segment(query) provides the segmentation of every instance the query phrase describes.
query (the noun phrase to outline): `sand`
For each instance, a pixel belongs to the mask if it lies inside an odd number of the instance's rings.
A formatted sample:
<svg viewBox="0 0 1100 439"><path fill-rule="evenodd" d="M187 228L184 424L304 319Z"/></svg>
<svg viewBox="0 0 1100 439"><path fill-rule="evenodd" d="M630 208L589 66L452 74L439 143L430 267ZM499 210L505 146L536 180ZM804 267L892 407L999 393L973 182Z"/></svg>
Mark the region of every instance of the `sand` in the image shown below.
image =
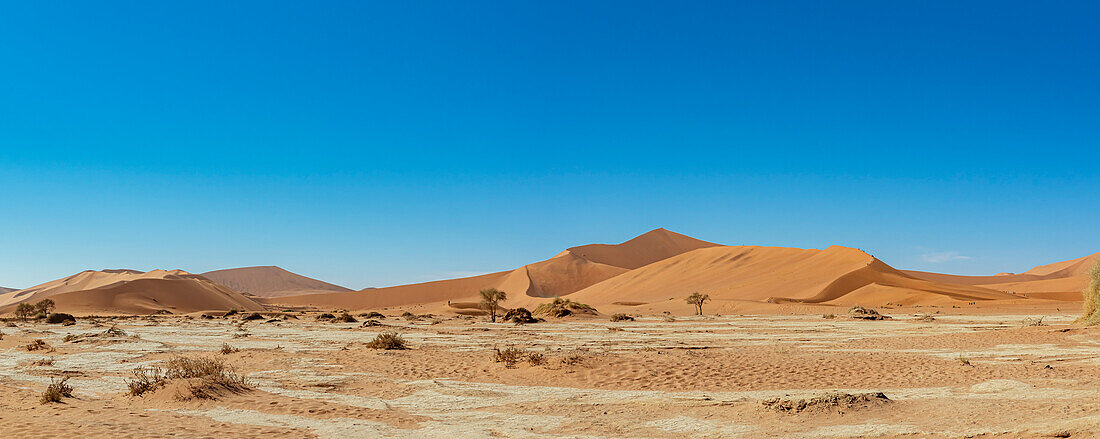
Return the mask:
<svg viewBox="0 0 1100 439"><path fill-rule="evenodd" d="M1042 437L1065 432L1084 438L1099 428L1100 347L1094 342L1100 330L1070 327L1071 314L1047 314L1044 326L1022 326L1025 314L939 315L931 323L916 319L909 309L889 311L892 319L877 321L825 319L818 315L673 316L640 316L636 321L612 323L606 317L561 319L522 327L454 316L408 321L391 312L381 328L359 328L357 323L319 323L309 313L271 323L194 319L174 316L103 321L96 327L85 321L71 327L26 323L4 328L0 348L0 419L13 437L52 437L77 432L89 438L172 434L179 437L596 437L965 437ZM179 401L164 395L126 396L125 383L131 369L160 361L173 355L219 356L255 382L253 391L220 395L217 400ZM891 403L829 412L782 413L766 409L760 403L771 398L810 398L828 392L883 392ZM59 404L40 405L36 399L51 377L71 374L76 396ZM521 363L510 368L492 361L492 349L512 346L544 355L544 365ZM404 351L376 351L363 344L383 329L401 332L412 348ZM127 333L121 337L64 342L65 334L98 334L113 324ZM36 338L44 340L56 350L28 352L21 347ZM44 356L55 359L50 367L29 365ZM241 350L224 355L217 352L224 342Z"/></svg>
<svg viewBox="0 0 1100 439"><path fill-rule="evenodd" d="M247 295L261 297L273 297L308 294L315 294L337 292L348 292L353 290L348 288L303 276L274 266L259 266L219 270L202 273L201 275L215 282Z"/></svg>

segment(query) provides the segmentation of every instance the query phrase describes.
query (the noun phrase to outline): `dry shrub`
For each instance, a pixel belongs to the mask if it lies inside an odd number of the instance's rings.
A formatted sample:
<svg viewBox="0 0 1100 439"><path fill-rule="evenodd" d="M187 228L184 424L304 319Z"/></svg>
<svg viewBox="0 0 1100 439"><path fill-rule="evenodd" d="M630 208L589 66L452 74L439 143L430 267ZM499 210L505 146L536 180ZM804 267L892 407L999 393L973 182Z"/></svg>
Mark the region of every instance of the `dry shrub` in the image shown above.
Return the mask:
<svg viewBox="0 0 1100 439"><path fill-rule="evenodd" d="M225 355L238 352L241 350L240 349L232 346L227 343L223 343L222 348L221 346L220 353L224 355Z"/></svg>
<svg viewBox="0 0 1100 439"><path fill-rule="evenodd" d="M47 357L41 359L32 361L29 365L39 367L44 367L53 366L55 360L51 357Z"/></svg>
<svg viewBox="0 0 1100 439"><path fill-rule="evenodd" d="M406 342L397 332L383 332L379 334L372 340L366 344L366 347L373 349L396 350L401 350L408 349Z"/></svg>
<svg viewBox="0 0 1100 439"><path fill-rule="evenodd" d="M537 323L542 320L533 317L531 312L525 308L520 307L508 311L503 318L503 322L511 322L517 324Z"/></svg>
<svg viewBox="0 0 1100 439"><path fill-rule="evenodd" d="M372 320L367 320L363 322L360 326L361 327L373 327L384 326L377 320L370 319Z"/></svg>
<svg viewBox="0 0 1100 439"><path fill-rule="evenodd" d="M545 356L543 354L535 352L530 352L528 356L527 360L530 365L535 366L539 366L545 364L546 362Z"/></svg>
<svg viewBox="0 0 1100 439"><path fill-rule="evenodd" d="M934 322L935 318L930 314L925 314L917 317L915 320L925 322Z"/></svg>
<svg viewBox="0 0 1100 439"><path fill-rule="evenodd" d="M588 305L566 299L556 297L550 302L539 305L533 312L533 314L540 315L545 315L553 317L563 317L571 315L575 313L582 313L597 314L596 309Z"/></svg>
<svg viewBox="0 0 1100 439"><path fill-rule="evenodd" d="M322 313L317 316L317 320L327 320L334 319L336 315L329 313Z"/></svg>
<svg viewBox="0 0 1100 439"><path fill-rule="evenodd" d="M855 319L868 320L881 320L889 318L889 317L882 315L875 310L857 305L849 309L848 313L848 317Z"/></svg>
<svg viewBox="0 0 1100 439"><path fill-rule="evenodd" d="M401 314L401 317L406 318L404 319L412 321L415 320L419 320L420 317L410 312L406 311Z"/></svg>
<svg viewBox="0 0 1100 439"><path fill-rule="evenodd" d="M113 325L103 333L103 335L117 337L122 337L127 335L126 332L120 329L117 326Z"/></svg>
<svg viewBox="0 0 1100 439"><path fill-rule="evenodd" d="M66 377L59 380L55 379L46 388L41 397L40 402L43 404L54 402L61 402L63 397L71 398L73 389L67 382L69 378Z"/></svg>
<svg viewBox="0 0 1100 439"><path fill-rule="evenodd" d="M384 315L378 312L374 311L372 311L372 312L359 314L360 317L363 317L367 319L384 319L385 317Z"/></svg>
<svg viewBox="0 0 1100 439"><path fill-rule="evenodd" d="M636 320L632 317L624 313L619 313L612 315L610 319L611 321L612 322L628 321L632 321Z"/></svg>
<svg viewBox="0 0 1100 439"><path fill-rule="evenodd" d="M587 361L587 357L582 354L575 353L564 356L560 359L561 364L568 366L572 366L585 365Z"/></svg>
<svg viewBox="0 0 1100 439"><path fill-rule="evenodd" d="M824 319L835 319L837 318L836 314L823 314L822 317Z"/></svg>
<svg viewBox="0 0 1100 439"><path fill-rule="evenodd" d="M30 351L46 350L51 348L44 340L40 339L35 339L35 340L25 346L24 345L25 350Z"/></svg>
<svg viewBox="0 0 1100 439"><path fill-rule="evenodd" d="M242 318L242 320L247 321L260 320L264 319L264 316L258 313L252 313Z"/></svg>
<svg viewBox="0 0 1100 439"><path fill-rule="evenodd" d="M222 390L239 393L251 388L252 384L248 379L238 374L222 360L213 357L205 358L174 357L164 362L161 367L139 368L133 372L134 378L126 382L131 396L140 396L147 392L154 391L173 381L183 381L185 385L176 396L176 400L205 399L216 399L217 394Z"/></svg>
<svg viewBox="0 0 1100 439"><path fill-rule="evenodd" d="M512 368L521 361L525 361L534 366L542 365L546 363L546 359L543 354L535 352L529 352L525 350L514 347L508 347L502 350L498 348L494 348L493 360L498 363L502 363L508 368Z"/></svg>
<svg viewBox="0 0 1100 439"><path fill-rule="evenodd" d="M965 366L972 366L970 359L962 354L960 354L956 357L956 361Z"/></svg>
<svg viewBox="0 0 1100 439"><path fill-rule="evenodd" d="M1075 322L1090 325L1100 324L1100 260L1099 259L1089 271L1089 283L1083 291L1083 296L1084 302L1082 316Z"/></svg>
<svg viewBox="0 0 1100 439"><path fill-rule="evenodd" d="M862 408L879 405L891 402L882 392L850 394L848 393L833 392L807 399L799 399L777 398L761 401L765 408L784 413L800 413L804 411L835 411L842 414L851 409Z"/></svg>
<svg viewBox="0 0 1100 439"><path fill-rule="evenodd" d="M338 322L351 323L358 322L352 315L347 312L344 312L338 316L334 318L334 322Z"/></svg>
<svg viewBox="0 0 1100 439"><path fill-rule="evenodd" d="M1047 326L1043 322L1044 316L1041 316L1037 318L1027 317L1021 322L1022 326L1028 327L1039 326Z"/></svg>
<svg viewBox="0 0 1100 439"><path fill-rule="evenodd" d="M618 327L608 327L608 330L612 332L618 332L623 331L623 329Z"/></svg>
<svg viewBox="0 0 1100 439"><path fill-rule="evenodd" d="M53 324L62 324L68 321L73 321L75 324L75 317L70 314L62 313L50 313L46 318L46 323Z"/></svg>

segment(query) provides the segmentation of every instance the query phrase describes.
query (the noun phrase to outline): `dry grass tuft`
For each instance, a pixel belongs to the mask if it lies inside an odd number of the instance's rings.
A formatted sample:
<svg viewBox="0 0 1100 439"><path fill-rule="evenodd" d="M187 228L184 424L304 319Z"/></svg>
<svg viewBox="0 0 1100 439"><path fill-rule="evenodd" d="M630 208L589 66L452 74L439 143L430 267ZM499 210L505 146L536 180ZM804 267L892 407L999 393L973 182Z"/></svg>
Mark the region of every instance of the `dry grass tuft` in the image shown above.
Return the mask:
<svg viewBox="0 0 1100 439"><path fill-rule="evenodd" d="M397 332L382 332L376 336L373 340L367 343L366 347L373 349L396 350L403 350L408 349L406 341Z"/></svg>
<svg viewBox="0 0 1100 439"><path fill-rule="evenodd" d="M582 313L597 314L596 309L588 305L566 299L556 297L550 302L539 305L532 313L536 315L545 315L553 317L563 317L571 315L575 313Z"/></svg>
<svg viewBox="0 0 1100 439"><path fill-rule="evenodd" d="M1076 322L1088 325L1095 325L1100 324L1100 260L1098 260L1089 272L1089 283L1083 291L1083 297L1084 301L1082 315Z"/></svg>
<svg viewBox="0 0 1100 439"><path fill-rule="evenodd" d="M32 361L30 364L31 366L40 367L48 367L54 365L54 359L51 357L47 357L41 359Z"/></svg>
<svg viewBox="0 0 1100 439"><path fill-rule="evenodd" d="M636 320L631 316L624 313L618 313L612 315L610 319L611 322L630 321Z"/></svg>
<svg viewBox="0 0 1100 439"><path fill-rule="evenodd" d="M846 393L832 392L822 395L807 399L799 399L777 398L762 401L762 405L766 408L780 412L796 414L805 411L833 411L842 414L851 409L863 408L885 404L892 401L881 392L852 394Z"/></svg>
<svg viewBox="0 0 1100 439"><path fill-rule="evenodd" d="M855 319L868 320L879 320L888 319L889 317L883 315L873 309L856 305L849 309L848 313L848 317Z"/></svg>
<svg viewBox="0 0 1100 439"><path fill-rule="evenodd" d="M174 357L164 362L161 367L139 368L133 372L134 378L126 382L131 396L139 396L162 387L173 381L181 381L185 384L176 396L176 400L207 399L214 399L221 390L238 393L252 388L252 383L246 378L238 374L222 360L213 357L205 358Z"/></svg>
<svg viewBox="0 0 1100 439"><path fill-rule="evenodd" d="M24 347L25 350L30 351L47 350L52 348L43 340L41 339L36 339Z"/></svg>
<svg viewBox="0 0 1100 439"><path fill-rule="evenodd" d="M40 400L41 404L53 403L57 403L61 402L63 397L70 398L72 397L73 388L67 384L69 378L66 377L59 380L54 379L47 387L43 393Z"/></svg>
<svg viewBox="0 0 1100 439"><path fill-rule="evenodd" d="M1029 317L1022 320L1021 324L1025 327L1046 326L1043 322L1044 316L1039 316L1041 317L1035 318Z"/></svg>
<svg viewBox="0 0 1100 439"><path fill-rule="evenodd" d="M221 346L220 353L224 355L225 355L238 352L241 350L240 349L232 346L227 343L223 343L222 348Z"/></svg>
<svg viewBox="0 0 1100 439"><path fill-rule="evenodd" d="M343 313L333 319L334 322L354 323L358 321L352 315L347 312L343 312Z"/></svg>

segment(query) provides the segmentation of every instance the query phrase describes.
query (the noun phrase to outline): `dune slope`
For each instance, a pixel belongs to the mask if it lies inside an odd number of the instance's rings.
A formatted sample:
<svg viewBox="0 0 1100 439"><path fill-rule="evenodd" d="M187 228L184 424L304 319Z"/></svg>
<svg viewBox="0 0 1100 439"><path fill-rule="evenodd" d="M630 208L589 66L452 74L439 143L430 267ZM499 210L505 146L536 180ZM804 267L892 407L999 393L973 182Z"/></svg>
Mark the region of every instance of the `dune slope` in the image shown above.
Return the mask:
<svg viewBox="0 0 1100 439"><path fill-rule="evenodd" d="M730 246L698 249L648 265L586 288L571 295L571 299L590 304L606 304L620 302L653 302L669 300L678 300L697 291L707 293L715 300L734 300L841 304L923 303L1004 299L1016 298L1009 294L974 286L944 284L910 277L857 249L833 246L825 250L748 246Z"/></svg>
<svg viewBox="0 0 1100 439"><path fill-rule="evenodd" d="M347 288L297 274L275 266L258 266L218 270L201 274L205 277L239 292L260 297L271 297L306 294L354 291Z"/></svg>
<svg viewBox="0 0 1100 439"><path fill-rule="evenodd" d="M476 301L479 290L492 287L509 293L511 304L524 303L524 298L538 298L564 296L627 272L633 268L692 250L716 245L663 229L656 229L620 244L597 244L572 247L547 260L531 264L512 270L472 277L366 290L354 293L336 294L319 294L271 298L266 302L293 305L309 305L330 308L360 309L451 301Z"/></svg>
<svg viewBox="0 0 1100 439"><path fill-rule="evenodd" d="M146 313L161 310L176 312L189 312L205 310L226 310L235 308L241 310L263 310L262 305L227 287L218 284L204 277L179 270L155 270L148 272L132 270L110 270L94 271L90 270L33 287L0 295L0 309L6 312L21 302L36 302L48 297L55 302L57 311L84 313Z"/></svg>
<svg viewBox="0 0 1100 439"><path fill-rule="evenodd" d="M1100 252L1092 255L1061 262L1040 266L1019 274L1001 274L990 276L966 276L914 271L903 271L910 276L936 282L977 286L1002 291L1026 294L1038 297L1062 300L1080 300L1079 292L1088 284L1088 271L1100 258Z"/></svg>

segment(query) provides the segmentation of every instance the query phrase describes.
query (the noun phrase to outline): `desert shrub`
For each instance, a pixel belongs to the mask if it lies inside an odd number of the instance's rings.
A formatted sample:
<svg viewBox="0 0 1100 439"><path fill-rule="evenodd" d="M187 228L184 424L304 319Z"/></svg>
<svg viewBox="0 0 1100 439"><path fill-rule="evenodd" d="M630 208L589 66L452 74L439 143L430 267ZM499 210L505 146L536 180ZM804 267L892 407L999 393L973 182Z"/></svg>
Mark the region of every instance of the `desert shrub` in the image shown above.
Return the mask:
<svg viewBox="0 0 1100 439"><path fill-rule="evenodd" d="M62 313L51 313L46 318L46 323L53 324L57 324L62 323L66 321L75 321L75 317L70 314Z"/></svg>
<svg viewBox="0 0 1100 439"><path fill-rule="evenodd" d="M240 349L232 346L227 343L223 343L222 348L221 346L220 353L224 355L225 355L238 352L241 350Z"/></svg>
<svg viewBox="0 0 1100 439"><path fill-rule="evenodd" d="M587 359L583 354L575 353L563 356L559 361L564 365L569 366L584 365Z"/></svg>
<svg viewBox="0 0 1100 439"><path fill-rule="evenodd" d="M66 334L62 341L66 343L71 342L77 339L77 336L76 336L72 334Z"/></svg>
<svg viewBox="0 0 1100 439"><path fill-rule="evenodd" d="M240 312L239 311L235 309L231 309L222 315L222 317L229 317L235 315L236 315Z"/></svg>
<svg viewBox="0 0 1100 439"><path fill-rule="evenodd" d="M532 352L527 354L527 361L530 365L534 366L538 366L542 365L546 363L546 359L544 355L536 352Z"/></svg>
<svg viewBox="0 0 1100 439"><path fill-rule="evenodd" d="M384 315L378 312L374 311L372 311L372 312L359 314L360 317L363 317L369 319L384 319L385 317Z"/></svg>
<svg viewBox="0 0 1100 439"><path fill-rule="evenodd" d="M410 312L406 311L401 314L401 317L411 321L420 319L420 317L415 314L414 314Z"/></svg>
<svg viewBox="0 0 1100 439"><path fill-rule="evenodd" d="M114 325L113 325L102 334L109 336L118 337L122 337L127 335L126 332Z"/></svg>
<svg viewBox="0 0 1100 439"><path fill-rule="evenodd" d="M317 320L326 320L335 319L335 315L331 313L323 313L317 316Z"/></svg>
<svg viewBox="0 0 1100 439"><path fill-rule="evenodd" d="M381 322L380 321L371 319L372 320L367 320L363 322L360 326L361 327L375 327L382 326Z"/></svg>
<svg viewBox="0 0 1100 439"><path fill-rule="evenodd" d="M252 313L242 318L242 320L247 321L260 320L264 319L264 316L258 313Z"/></svg>
<svg viewBox="0 0 1100 439"><path fill-rule="evenodd" d="M821 316L824 319L835 319L837 318L836 314L825 314Z"/></svg>
<svg viewBox="0 0 1100 439"><path fill-rule="evenodd" d="M508 347L502 350L494 347L494 352L493 361L499 363L504 363L506 367L511 368L528 356L527 351L513 347Z"/></svg>
<svg viewBox="0 0 1100 439"><path fill-rule="evenodd" d="M613 322L628 321L632 321L636 320L632 317L624 313L616 313L618 314L613 314L610 319Z"/></svg>
<svg viewBox="0 0 1100 439"><path fill-rule="evenodd" d="M338 322L351 323L358 322L352 315L345 311L338 316L334 318L334 322Z"/></svg>
<svg viewBox="0 0 1100 439"><path fill-rule="evenodd" d="M24 346L25 350L30 351L34 351L50 349L50 347L43 339L37 339Z"/></svg>
<svg viewBox="0 0 1100 439"><path fill-rule="evenodd" d="M968 366L972 366L970 359L966 356L962 354L960 354L956 357L956 361L963 365Z"/></svg>
<svg viewBox="0 0 1100 439"><path fill-rule="evenodd" d="M553 317L564 317L579 312L595 314L598 312L595 309L588 305L566 299L555 297L551 302L540 304L532 313L536 315L547 315Z"/></svg>
<svg viewBox="0 0 1100 439"><path fill-rule="evenodd" d="M540 321L540 320L532 316L531 312L525 308L518 308L509 310L502 319L505 322L510 322L518 324L536 323Z"/></svg>
<svg viewBox="0 0 1100 439"><path fill-rule="evenodd" d="M1029 317L1022 320L1021 324L1026 327L1037 326L1047 326L1043 322L1044 316L1039 316L1041 317L1035 318Z"/></svg>
<svg viewBox="0 0 1100 439"><path fill-rule="evenodd" d="M55 379L46 388L41 397L40 402L43 404L54 402L61 402L63 397L72 397L73 388L67 384L68 376L59 380Z"/></svg>
<svg viewBox="0 0 1100 439"><path fill-rule="evenodd" d="M1082 315L1076 322L1092 325L1100 324L1100 260L1099 258L1089 272L1089 283L1083 291L1083 296L1084 302Z"/></svg>
<svg viewBox="0 0 1100 439"><path fill-rule="evenodd" d="M867 308L857 305L849 309L848 314L850 318L866 320L880 320L890 318L882 315L874 309Z"/></svg>
<svg viewBox="0 0 1100 439"><path fill-rule="evenodd" d="M406 342L397 332L383 332L379 334L372 340L366 344L366 347L373 349L396 350L403 350L408 348Z"/></svg>
<svg viewBox="0 0 1100 439"><path fill-rule="evenodd" d="M237 393L250 389L253 385L248 379L238 374L222 360L213 357L205 358L174 357L162 363L162 367L141 368L134 370L132 379L127 384L131 396L138 396L165 386L168 382L176 380L186 380L187 384L186 389L175 396L178 400L201 399L214 399L219 389Z"/></svg>
<svg viewBox="0 0 1100 439"><path fill-rule="evenodd" d="M29 364L32 366L41 367L53 366L55 360L51 357L48 357L33 361Z"/></svg>

